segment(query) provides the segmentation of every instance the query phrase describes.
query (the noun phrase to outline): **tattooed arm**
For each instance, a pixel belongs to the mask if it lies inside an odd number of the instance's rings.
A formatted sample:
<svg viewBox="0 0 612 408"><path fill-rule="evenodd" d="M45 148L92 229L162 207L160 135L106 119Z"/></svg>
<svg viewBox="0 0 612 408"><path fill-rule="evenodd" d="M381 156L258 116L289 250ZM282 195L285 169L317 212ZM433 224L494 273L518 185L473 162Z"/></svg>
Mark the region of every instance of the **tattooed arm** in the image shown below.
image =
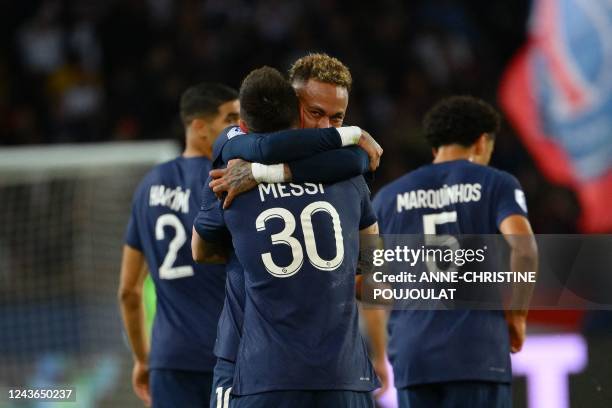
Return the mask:
<svg viewBox="0 0 612 408"><path fill-rule="evenodd" d="M212 241L208 241L201 237L194 226L192 233L192 239L191 243L192 247L192 255L194 260L198 263L219 264L223 264L227 263L228 255L226 246L220 243Z"/></svg>
<svg viewBox="0 0 612 408"><path fill-rule="evenodd" d="M209 186L220 199L225 192L226 194L223 205L224 209L229 207L234 199L239 195L256 187L259 182L292 182L301 183L305 182L326 183L332 183L348 179L375 169L378 165L379 159L373 166L366 151L358 147L352 147L338 149L316 154L311 157L288 163L266 166L255 163L250 163L240 159L231 160L226 169L214 169L209 173L213 179ZM378 158L383 150L379 148Z"/></svg>

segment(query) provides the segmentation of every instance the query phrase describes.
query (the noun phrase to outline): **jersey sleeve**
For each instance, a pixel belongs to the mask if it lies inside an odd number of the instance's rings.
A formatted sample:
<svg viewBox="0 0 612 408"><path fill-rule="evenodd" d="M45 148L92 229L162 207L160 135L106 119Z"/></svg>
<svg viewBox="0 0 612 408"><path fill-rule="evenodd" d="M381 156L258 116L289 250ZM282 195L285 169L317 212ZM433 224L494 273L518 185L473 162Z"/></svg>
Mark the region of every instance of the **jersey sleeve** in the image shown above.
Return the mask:
<svg viewBox="0 0 612 408"><path fill-rule="evenodd" d="M210 242L220 242L227 243L231 241L231 236L226 226L220 201L217 198L212 190L208 186L210 179L206 181L203 190L203 197L200 209L194 221L194 228L201 238Z"/></svg>
<svg viewBox="0 0 612 408"><path fill-rule="evenodd" d="M495 209L495 216L496 224L498 228L505 218L512 215L521 215L527 217L527 211L526 198L521 186L517 179L513 176L507 173L501 173L498 182L497 191L495 199L496 204Z"/></svg>
<svg viewBox="0 0 612 408"><path fill-rule="evenodd" d="M294 161L288 163L292 174L292 180L297 183L311 182L328 183L333 183L349 179L356 176L364 174L369 171L369 158L366 152L362 149L355 146L345 148L332 150L316 154L306 158Z"/></svg>
<svg viewBox="0 0 612 408"><path fill-rule="evenodd" d="M304 158L314 154L342 147L342 139L336 128L327 128L325 129L297 129L281 131L269 134L262 134L254 133L237 135L228 140L222 147L222 159L225 163L232 159L239 158L251 162L270 164L288 162Z"/></svg>
<svg viewBox="0 0 612 408"><path fill-rule="evenodd" d="M142 194L142 187L139 187L136 191L133 198L132 203L132 207L130 217L126 231L125 236L125 243L129 246L142 252L142 245L140 237L139 221L138 216L138 212L139 208L140 198Z"/></svg>
<svg viewBox="0 0 612 408"><path fill-rule="evenodd" d="M374 213L378 221L379 225L379 229L383 234L383 226L385 218L383 215L383 208L384 202L383 193L381 189L374 197L372 201L372 205Z"/></svg>
<svg viewBox="0 0 612 408"><path fill-rule="evenodd" d="M212 168L216 168L223 167L222 151L226 143L233 138L245 134L239 127L235 126L231 126L224 129L218 136L213 144L212 154L211 161Z"/></svg>
<svg viewBox="0 0 612 408"><path fill-rule="evenodd" d="M368 186L363 176L359 176L352 179L351 180L359 193L361 201L361 210L359 228L361 230L370 226L377 222L377 220L372 204L370 197L370 191Z"/></svg>
<svg viewBox="0 0 612 408"><path fill-rule="evenodd" d="M141 243L140 238L137 219L133 210L128 223L128 224L125 236L125 243L129 246L142 252L142 247Z"/></svg>

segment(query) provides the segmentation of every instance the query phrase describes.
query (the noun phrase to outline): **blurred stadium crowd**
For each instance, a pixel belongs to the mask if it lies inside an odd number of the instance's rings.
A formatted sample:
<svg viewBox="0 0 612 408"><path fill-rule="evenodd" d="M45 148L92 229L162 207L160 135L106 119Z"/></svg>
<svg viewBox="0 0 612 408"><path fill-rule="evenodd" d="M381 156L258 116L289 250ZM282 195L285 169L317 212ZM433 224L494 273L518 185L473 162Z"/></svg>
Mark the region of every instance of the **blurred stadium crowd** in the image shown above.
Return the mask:
<svg viewBox="0 0 612 408"><path fill-rule="evenodd" d="M310 51L323 51L337 57L351 68L354 80L346 122L367 128L382 144L386 152L373 189L430 160L431 155L419 132L423 113L440 97L451 94L474 94L495 104L499 80L507 63L525 39L529 1L435 0L356 2L345 0L321 0L305 2L294 0L208 0L20 1L0 1L0 126L3 145L170 138L182 135L177 109L179 94L189 85L202 80L223 82L238 88L241 78L253 68L268 64L285 71L292 61ZM539 233L576 232L577 205L571 192L545 182L507 124L498 139L492 164L515 174L524 186L535 231Z"/></svg>

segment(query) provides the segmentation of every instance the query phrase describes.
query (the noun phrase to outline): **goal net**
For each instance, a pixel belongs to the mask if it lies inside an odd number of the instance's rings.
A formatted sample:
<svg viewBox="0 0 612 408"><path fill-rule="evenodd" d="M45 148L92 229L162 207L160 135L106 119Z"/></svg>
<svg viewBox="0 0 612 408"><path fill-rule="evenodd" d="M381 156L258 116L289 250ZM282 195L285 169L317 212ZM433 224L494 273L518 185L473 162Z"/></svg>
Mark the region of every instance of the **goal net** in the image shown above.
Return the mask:
<svg viewBox="0 0 612 408"><path fill-rule="evenodd" d="M161 142L131 142L0 149L0 388L5 396L8 388L76 386L77 407L118 407L141 406L131 390L132 359L123 333L116 293L118 286L122 245L133 192L145 173L155 164L176 157L179 147L171 141ZM8 400L2 398L1 407Z"/></svg>

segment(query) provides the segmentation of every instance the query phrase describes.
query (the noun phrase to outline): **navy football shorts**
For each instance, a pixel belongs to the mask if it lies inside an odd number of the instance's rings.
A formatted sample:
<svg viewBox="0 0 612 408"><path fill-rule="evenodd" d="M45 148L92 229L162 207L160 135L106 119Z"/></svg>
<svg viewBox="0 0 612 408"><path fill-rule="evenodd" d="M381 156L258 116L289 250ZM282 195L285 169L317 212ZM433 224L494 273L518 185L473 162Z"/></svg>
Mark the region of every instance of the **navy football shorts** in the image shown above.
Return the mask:
<svg viewBox="0 0 612 408"><path fill-rule="evenodd" d="M397 390L398 400L400 408L428 408L432 407L441 408L461 408L465 407L474 408L512 408L512 402L511 385L507 383L502 383L482 381L457 381L453 382L435 383L408 387Z"/></svg>
<svg viewBox="0 0 612 408"><path fill-rule="evenodd" d="M209 373L183 370L153 369L150 372L149 382L153 408L172 408L176 407L187 408L205 408L209 406L213 374Z"/></svg>
<svg viewBox="0 0 612 408"><path fill-rule="evenodd" d="M362 392L338 390L292 391L280 391L266 392L243 396L232 396L230 403L230 408L331 408L374 408L374 400L371 392Z"/></svg>
<svg viewBox="0 0 612 408"><path fill-rule="evenodd" d="M214 369L213 376L212 391L210 401L210 408L228 408L229 404L231 389L233 381L235 364L234 362L220 358L218 358Z"/></svg>

